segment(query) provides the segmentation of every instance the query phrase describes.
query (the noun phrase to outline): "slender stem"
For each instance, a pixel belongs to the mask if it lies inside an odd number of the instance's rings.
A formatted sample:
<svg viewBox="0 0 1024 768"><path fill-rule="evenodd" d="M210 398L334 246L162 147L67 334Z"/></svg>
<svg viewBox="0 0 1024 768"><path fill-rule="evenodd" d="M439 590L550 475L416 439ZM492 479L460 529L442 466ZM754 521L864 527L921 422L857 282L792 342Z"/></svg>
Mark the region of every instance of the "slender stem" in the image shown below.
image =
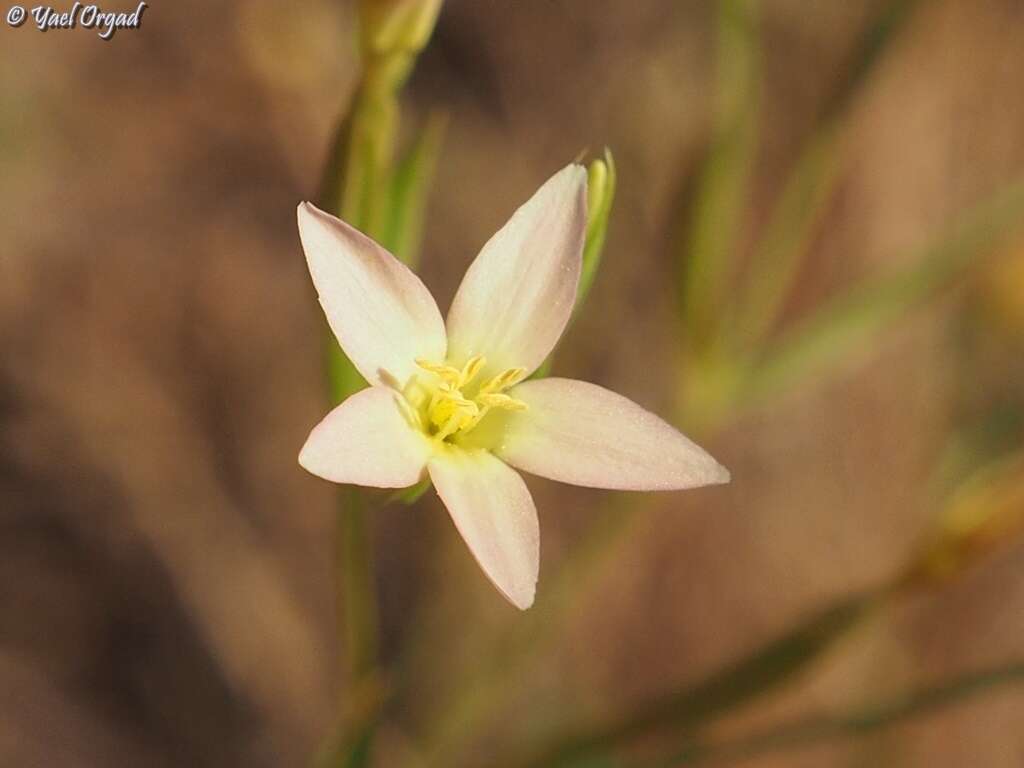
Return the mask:
<svg viewBox="0 0 1024 768"><path fill-rule="evenodd" d="M970 211L912 258L906 260L910 265L867 281L828 303L783 335L750 373L741 397L751 400L765 400L798 381L805 380L847 358L911 311L935 296L967 271L980 265L984 254L994 252L997 245L1009 235L1021 229L1024 210L1024 179L1018 179Z"/></svg>
<svg viewBox="0 0 1024 768"><path fill-rule="evenodd" d="M997 688L1024 683L1024 660L1018 660L1001 666L974 672L842 714L827 713L809 716L734 740L715 743L692 743L668 760L642 764L644 768L671 768L678 766L761 757L772 752L804 748L825 742L858 737L877 730L891 727L911 718L920 717Z"/></svg>
<svg viewBox="0 0 1024 768"><path fill-rule="evenodd" d="M832 194L843 169L841 144L845 131L845 117L850 105L882 60L891 43L896 40L919 0L891 0L872 18L859 42L842 79L826 103L817 128L798 157L777 198L741 289L741 299L732 305L734 333L741 344L748 349L756 344L772 329L789 297L816 226Z"/></svg>
<svg viewBox="0 0 1024 768"><path fill-rule="evenodd" d="M720 341L719 308L724 302L735 261L736 247L749 191L749 181L757 145L760 80L760 49L757 0L719 0L716 33L717 44L714 124L711 145L704 163L697 189L688 239L685 243L680 298L681 326L690 356L701 356L708 353L708 347Z"/></svg>
<svg viewBox="0 0 1024 768"><path fill-rule="evenodd" d="M608 550L614 547L614 541L632 536L635 527L644 521L643 516L635 514L641 503L636 495L614 494L609 496L583 540L572 550L553 581L538 598L538 604L513 627L513 637L504 639L501 652L494 653L481 664L474 664L472 676L457 687L447 703L438 710L438 719L428 728L430 749L424 763L438 768L458 763L461 749L482 724L486 724L518 690L517 682L528 679L530 666L544 657L544 650L585 606L586 600L579 600L579 595L592 596L592 590L588 590L594 578L602 572Z"/></svg>
<svg viewBox="0 0 1024 768"><path fill-rule="evenodd" d="M377 661L378 616L372 552L365 497L356 488L343 488L339 501L337 527L338 543L337 574L338 582L337 587L340 600L339 615L344 616L345 630L345 655L350 683L359 683L373 674Z"/></svg>
<svg viewBox="0 0 1024 768"><path fill-rule="evenodd" d="M637 740L667 730L690 732L744 703L764 695L794 678L882 605L888 590L879 589L842 599L800 623L788 632L697 683L656 698L644 705L607 722L581 727L559 735L531 756L510 764L517 767L534 768L575 765L608 753Z"/></svg>

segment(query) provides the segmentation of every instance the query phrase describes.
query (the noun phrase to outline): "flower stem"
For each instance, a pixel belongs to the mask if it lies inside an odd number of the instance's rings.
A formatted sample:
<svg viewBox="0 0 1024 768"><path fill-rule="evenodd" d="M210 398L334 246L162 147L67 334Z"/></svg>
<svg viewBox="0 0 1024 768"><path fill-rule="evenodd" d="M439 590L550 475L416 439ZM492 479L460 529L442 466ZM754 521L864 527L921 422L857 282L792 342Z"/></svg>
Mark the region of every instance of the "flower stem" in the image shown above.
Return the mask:
<svg viewBox="0 0 1024 768"><path fill-rule="evenodd" d="M442 128L435 119L427 128L422 141L413 148L409 162L396 174L393 167L400 117L399 95L419 53L430 38L441 7L442 0L363 0L360 4L362 74L350 108L339 123L321 181L318 200L323 207L389 247L401 242L404 260L412 259L418 240L418 227ZM347 691L337 727L320 751L317 766L361 766L369 763L376 724L385 696L378 656L378 603L372 558L372 539L367 497L359 488L346 487L340 493L337 514L337 587ZM326 360L330 400L335 406L367 384L329 333Z"/></svg>
<svg viewBox="0 0 1024 768"><path fill-rule="evenodd" d="M339 616L344 616L345 632L345 659L350 682L355 684L373 675L377 660L378 615L369 527L367 520L366 500L357 488L344 488L340 496L337 523L337 586L340 603Z"/></svg>

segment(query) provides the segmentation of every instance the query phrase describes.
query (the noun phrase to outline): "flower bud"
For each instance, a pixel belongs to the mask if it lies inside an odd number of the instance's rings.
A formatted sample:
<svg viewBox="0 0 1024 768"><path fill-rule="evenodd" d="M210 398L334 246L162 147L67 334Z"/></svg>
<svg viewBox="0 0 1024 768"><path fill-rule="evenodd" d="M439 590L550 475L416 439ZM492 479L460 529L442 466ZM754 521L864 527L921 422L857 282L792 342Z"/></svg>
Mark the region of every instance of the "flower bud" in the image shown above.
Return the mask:
<svg viewBox="0 0 1024 768"><path fill-rule="evenodd" d="M616 174L614 162L610 150L606 149L604 159L596 159L591 162L587 170L587 224L582 269L576 304L577 312L585 300L597 272L603 248L609 218L614 198L616 182Z"/></svg>

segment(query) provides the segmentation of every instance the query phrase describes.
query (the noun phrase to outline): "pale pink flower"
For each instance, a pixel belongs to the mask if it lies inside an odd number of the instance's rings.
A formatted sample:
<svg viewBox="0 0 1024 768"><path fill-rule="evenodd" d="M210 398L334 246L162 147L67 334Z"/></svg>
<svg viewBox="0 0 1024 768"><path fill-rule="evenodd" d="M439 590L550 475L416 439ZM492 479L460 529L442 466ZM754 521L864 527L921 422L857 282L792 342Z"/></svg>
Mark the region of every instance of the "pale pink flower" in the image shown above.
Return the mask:
<svg viewBox="0 0 1024 768"><path fill-rule="evenodd" d="M314 474L335 482L383 488L412 487L427 473L458 529L485 574L508 600L523 610L533 603L539 566L539 529L535 506L518 469L563 482L606 489L671 490L728 482L729 474L711 456L663 420L624 397L593 384L562 378L526 379L550 354L571 316L579 280L586 219L586 169L574 163L555 175L488 241L467 272L444 323L434 299L417 276L382 247L346 223L305 202L298 207L299 230L311 274L327 319L343 350L371 386L349 397L313 429L299 456L299 463Z"/></svg>

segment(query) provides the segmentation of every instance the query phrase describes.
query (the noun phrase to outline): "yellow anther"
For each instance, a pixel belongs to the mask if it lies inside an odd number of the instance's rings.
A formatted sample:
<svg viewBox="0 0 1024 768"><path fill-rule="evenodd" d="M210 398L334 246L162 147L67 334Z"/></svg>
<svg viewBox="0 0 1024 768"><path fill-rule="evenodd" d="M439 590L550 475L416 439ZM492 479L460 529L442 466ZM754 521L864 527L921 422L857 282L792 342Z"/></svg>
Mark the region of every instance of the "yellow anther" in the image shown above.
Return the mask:
<svg viewBox="0 0 1024 768"><path fill-rule="evenodd" d="M487 393L478 396L478 401L486 407L491 407L514 411L523 411L527 410L527 405L522 401L504 394L494 393Z"/></svg>
<svg viewBox="0 0 1024 768"><path fill-rule="evenodd" d="M486 363L486 358L482 356L476 356L467 361L461 372L458 385L460 388L471 382L476 376Z"/></svg>
<svg viewBox="0 0 1024 768"><path fill-rule="evenodd" d="M480 391L482 393L499 392L518 383L522 380L526 373L525 368L512 368L504 371L495 376L482 385Z"/></svg>
<svg viewBox="0 0 1024 768"><path fill-rule="evenodd" d="M438 376L445 383L457 388L462 374L459 370L453 367L432 362L423 358L416 358L415 362L417 366Z"/></svg>

